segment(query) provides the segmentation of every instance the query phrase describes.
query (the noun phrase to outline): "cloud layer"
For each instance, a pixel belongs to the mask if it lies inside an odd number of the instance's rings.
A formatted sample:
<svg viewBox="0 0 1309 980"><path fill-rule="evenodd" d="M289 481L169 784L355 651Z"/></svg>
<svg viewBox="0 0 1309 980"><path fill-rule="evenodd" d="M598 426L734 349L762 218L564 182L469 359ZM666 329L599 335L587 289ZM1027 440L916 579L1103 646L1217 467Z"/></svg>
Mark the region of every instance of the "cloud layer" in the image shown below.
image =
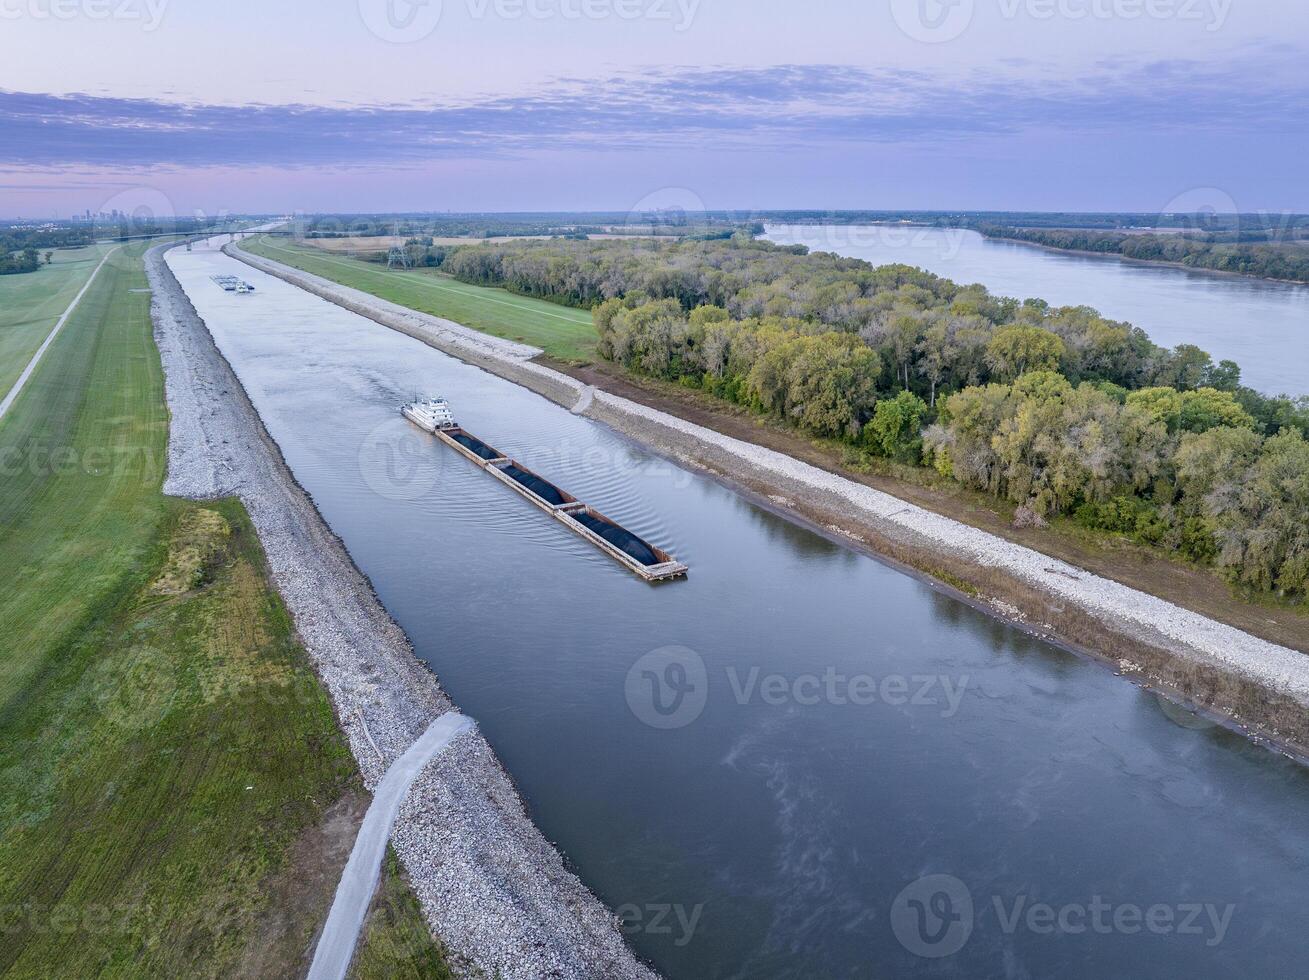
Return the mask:
<svg viewBox="0 0 1309 980"><path fill-rule="evenodd" d="M752 69L670 69L598 79L561 78L531 94L440 105L379 106L245 105L187 105L154 100L0 92L0 164L16 168L398 164L442 158L510 157L545 150L665 149L714 147L745 150L848 143L940 145L1026 134L1156 133L1162 130L1217 132L1263 139L1277 137L1282 148L1304 149L1309 129L1309 77L1296 68L1303 55L1288 47L1273 47L1219 64L1172 60L1137 64L1103 62L1092 75L1067 80L1036 64L1011 62L985 74L944 78L923 72L826 65L789 65Z"/></svg>

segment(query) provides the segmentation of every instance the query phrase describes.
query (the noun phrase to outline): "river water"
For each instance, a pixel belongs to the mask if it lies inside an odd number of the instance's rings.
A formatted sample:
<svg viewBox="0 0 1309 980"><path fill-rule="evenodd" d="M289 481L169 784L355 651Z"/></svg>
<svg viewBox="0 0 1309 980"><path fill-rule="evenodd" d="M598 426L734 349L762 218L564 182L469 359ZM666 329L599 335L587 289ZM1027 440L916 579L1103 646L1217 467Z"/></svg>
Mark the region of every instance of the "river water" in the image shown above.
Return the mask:
<svg viewBox="0 0 1309 980"><path fill-rule="evenodd" d="M1242 366L1244 383L1267 394L1309 394L1309 286L1297 285L1131 262L1115 257L1064 253L1022 244L991 240L966 229L917 228L897 225L830 226L820 225L768 225L766 239L782 244L803 244L815 251L827 251L880 265L898 263L913 265L963 284L982 283L994 294L1021 298L1038 297L1056 306L1091 306L1110 318L1128 321L1144 329L1156 343L1166 347L1192 342L1219 359L1233 359Z"/></svg>
<svg viewBox="0 0 1309 980"><path fill-rule="evenodd" d="M634 947L672 978L948 976L1293 976L1304 969L1304 880L1309 867L1309 773L1291 762L1160 702L1104 668L1029 636L911 577L844 548L529 392L211 251L172 252L170 261L296 474L453 698L476 719L515 779L536 820L603 900L626 916ZM690 564L689 579L651 587L397 415L398 404L418 393L444 393L467 428ZM207 277L231 271L258 286L248 297L221 292Z"/></svg>

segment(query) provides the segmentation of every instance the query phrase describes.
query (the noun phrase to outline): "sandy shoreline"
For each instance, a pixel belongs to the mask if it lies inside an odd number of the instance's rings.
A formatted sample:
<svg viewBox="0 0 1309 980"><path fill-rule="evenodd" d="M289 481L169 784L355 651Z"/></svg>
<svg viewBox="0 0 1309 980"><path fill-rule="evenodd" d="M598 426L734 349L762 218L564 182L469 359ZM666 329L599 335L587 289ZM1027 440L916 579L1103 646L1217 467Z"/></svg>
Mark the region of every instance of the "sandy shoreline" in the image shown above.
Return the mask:
<svg viewBox="0 0 1309 980"><path fill-rule="evenodd" d="M238 495L245 504L265 550L272 578L293 616L300 636L328 692L369 789L436 717L454 708L433 674L415 655L410 643L289 470L238 380L165 262L166 244L146 253L156 339L165 370L167 403L171 414L166 494L201 499ZM636 960L620 934L615 917L565 866L562 858L531 821L512 782L479 732L463 734L420 773L400 810L392 840L433 930L465 975L512 978L654 978L655 974Z"/></svg>
<svg viewBox="0 0 1309 980"><path fill-rule="evenodd" d="M1283 745L1300 755L1309 754L1309 657L1163 600L774 451L723 434L601 390L591 393L581 381L533 361L539 350L498 339L231 247L225 250L249 264L526 387L617 430L663 454L774 501L779 510L824 527L860 547L926 573L979 599L995 614L1101 660L1144 685L1159 688L1206 709L1235 728Z"/></svg>

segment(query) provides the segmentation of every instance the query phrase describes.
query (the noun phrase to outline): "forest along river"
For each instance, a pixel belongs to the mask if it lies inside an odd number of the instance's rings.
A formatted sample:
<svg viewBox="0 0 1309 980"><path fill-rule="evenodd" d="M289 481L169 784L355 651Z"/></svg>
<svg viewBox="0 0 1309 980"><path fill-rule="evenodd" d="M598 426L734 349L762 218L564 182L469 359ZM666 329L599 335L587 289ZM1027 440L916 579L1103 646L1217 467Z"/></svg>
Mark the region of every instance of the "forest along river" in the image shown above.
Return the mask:
<svg viewBox="0 0 1309 980"><path fill-rule="evenodd" d="M1036 639L873 559L856 554L529 392L214 252L170 252L170 262L300 480L461 709L475 718L516 781L539 825L604 901L626 918L632 944L671 978L858 977L922 974L1094 977L1159 975L1292 975L1303 969L1303 891L1309 864L1309 771L1160 701L1104 668ZM689 564L689 579L651 587L397 414L400 402L428 392L446 396L467 428ZM250 296L222 292L208 276L235 273L258 287ZM667 645L690 649L679 660L647 655Z"/></svg>
<svg viewBox="0 0 1309 980"><path fill-rule="evenodd" d="M1215 360L1232 359L1241 365L1244 383L1267 394L1309 395L1309 286L1130 262L1116 257L1064 253L1023 244L992 240L965 229L920 228L897 225L828 226L820 225L768 225L765 239L781 244L799 244L880 265L899 263L917 266L961 284L980 283L999 296L1040 297L1055 306L1091 306L1108 318L1130 321L1163 347L1192 342L1210 353Z"/></svg>

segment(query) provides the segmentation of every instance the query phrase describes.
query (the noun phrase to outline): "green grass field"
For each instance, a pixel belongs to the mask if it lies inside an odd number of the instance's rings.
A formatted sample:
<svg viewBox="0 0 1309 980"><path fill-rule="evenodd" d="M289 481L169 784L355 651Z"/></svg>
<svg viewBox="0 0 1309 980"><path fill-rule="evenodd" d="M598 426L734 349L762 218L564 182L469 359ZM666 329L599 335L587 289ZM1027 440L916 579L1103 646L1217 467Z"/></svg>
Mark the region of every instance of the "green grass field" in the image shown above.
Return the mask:
<svg viewBox="0 0 1309 980"><path fill-rule="evenodd" d="M103 243L79 249L55 250L51 266L43 265L35 272L0 276L0 397L7 393L32 356L111 245Z"/></svg>
<svg viewBox="0 0 1309 980"><path fill-rule="evenodd" d="M518 296L501 289L465 284L430 270L389 270L378 264L341 256L267 236L244 240L242 247L250 251L416 310L445 318L496 337L520 341L543 349L550 356L564 361L583 362L593 360L597 338L590 313L527 297Z"/></svg>
<svg viewBox="0 0 1309 980"><path fill-rule="evenodd" d="M383 867L383 879L366 920L360 947L351 970L352 980L448 980L454 975L445 961L438 946L434 945L414 893L404 880L398 859L389 847Z"/></svg>
<svg viewBox="0 0 1309 980"><path fill-rule="evenodd" d="M0 746L0 976L265 976L295 973L327 908L339 869L327 869L313 890L303 843L336 800L361 791L355 765L280 599L266 582L263 554L243 507L234 499L203 505L162 496L167 429L162 372L151 329L144 271L136 260L107 263L0 427ZM402 904L370 940L385 950L397 933L419 963L438 956L413 908ZM28 317L44 300L39 294L29 298Z"/></svg>

